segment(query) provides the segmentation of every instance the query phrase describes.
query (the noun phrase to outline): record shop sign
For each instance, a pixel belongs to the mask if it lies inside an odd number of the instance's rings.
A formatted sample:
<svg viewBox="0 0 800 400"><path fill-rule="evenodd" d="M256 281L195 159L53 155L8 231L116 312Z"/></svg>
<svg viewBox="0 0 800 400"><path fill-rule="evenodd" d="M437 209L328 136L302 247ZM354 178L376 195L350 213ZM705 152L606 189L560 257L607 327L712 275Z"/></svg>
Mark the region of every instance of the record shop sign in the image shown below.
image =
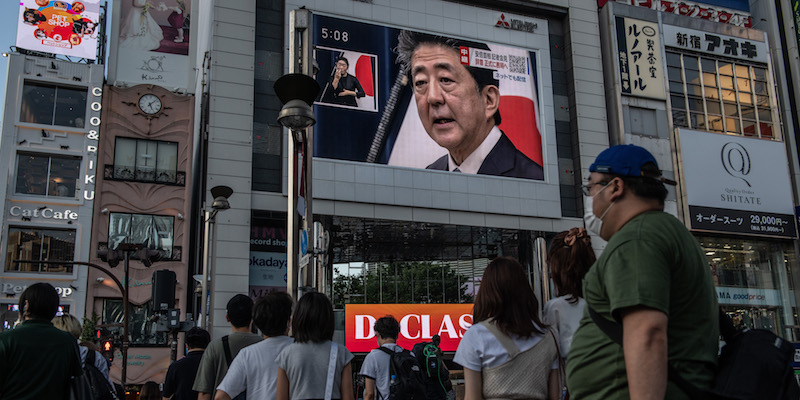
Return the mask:
<svg viewBox="0 0 800 400"><path fill-rule="evenodd" d="M797 234L785 146L783 142L680 129L681 160L691 228L697 230L723 232L791 238L795 238Z"/></svg>

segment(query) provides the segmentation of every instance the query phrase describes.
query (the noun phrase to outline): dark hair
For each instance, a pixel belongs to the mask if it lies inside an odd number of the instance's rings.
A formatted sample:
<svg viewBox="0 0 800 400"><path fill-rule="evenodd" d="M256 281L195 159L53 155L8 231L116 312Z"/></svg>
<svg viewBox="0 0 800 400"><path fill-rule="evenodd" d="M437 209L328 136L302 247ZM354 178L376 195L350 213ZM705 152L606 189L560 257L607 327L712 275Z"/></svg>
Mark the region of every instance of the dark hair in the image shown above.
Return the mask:
<svg viewBox="0 0 800 400"><path fill-rule="evenodd" d="M253 302L251 298L242 294L238 294L229 300L226 307L228 317L232 326L239 328L244 327L248 327L252 319L253 306Z"/></svg>
<svg viewBox="0 0 800 400"><path fill-rule="evenodd" d="M334 331L334 318L332 304L326 295L318 292L308 292L302 296L298 302L292 318L292 329L295 342L300 343L312 342L315 343L322 343L332 339Z"/></svg>
<svg viewBox="0 0 800 400"><path fill-rule="evenodd" d="M388 315L378 319L374 324L374 328L375 332L385 339L392 339L397 340L400 331L400 327L398 322L392 315Z"/></svg>
<svg viewBox="0 0 800 400"><path fill-rule="evenodd" d="M293 301L291 297L288 293L281 291L273 291L258 299L255 305L254 312L254 323L259 330L268 337L285 335L289 319L292 311Z"/></svg>
<svg viewBox="0 0 800 400"><path fill-rule="evenodd" d="M43 319L50 321L54 318L58 310L59 302L59 298L55 289L51 284L39 282L31 285L26 288L20 296L19 301L19 310L20 314L32 319ZM26 300L28 304L27 310L25 307Z"/></svg>
<svg viewBox="0 0 800 400"><path fill-rule="evenodd" d="M612 177L618 177L622 179L626 187L630 189L633 193L642 198L659 200L659 204L664 205L668 192L666 187L661 179L661 172L655 164L651 163L646 163L641 168L641 176L627 176L611 174L606 174Z"/></svg>
<svg viewBox="0 0 800 400"><path fill-rule="evenodd" d="M348 59L342 56L338 56L340 57L337 57L336 61L338 64L338 61L344 61L347 65L349 68L349 63Z"/></svg>
<svg viewBox="0 0 800 400"><path fill-rule="evenodd" d="M414 52L422 45L432 45L450 49L455 52L456 56L460 56L460 46L489 50L488 46L480 43L458 40L437 35L428 34L405 30L402 30L398 36L398 44L394 51L397 53L397 61L401 66L401 70L407 74L411 72L410 69ZM494 76L494 70L469 66L465 65L467 70L476 82L478 93L485 87L490 85L499 87L499 81ZM495 125L501 125L501 119L499 108L493 116Z"/></svg>
<svg viewBox="0 0 800 400"><path fill-rule="evenodd" d="M156 382L152 381L146 381L141 388L139 396L139 400L161 400L162 396L161 391L159 386Z"/></svg>
<svg viewBox="0 0 800 400"><path fill-rule="evenodd" d="M190 348L197 349L205 349L208 345L211 339L209 332L204 329L197 327L193 327L185 334L185 341L186 345Z"/></svg>
<svg viewBox="0 0 800 400"><path fill-rule="evenodd" d="M524 272L522 265L515 259L511 257L500 257L492 260L484 271L479 290L476 296L473 313L474 324L492 318L500 330L506 334L513 333L521 337L529 337L535 333L544 334L543 330L537 329L545 326L538 317L539 304Z"/></svg>
<svg viewBox="0 0 800 400"><path fill-rule="evenodd" d="M550 271L550 275L559 296L567 296L569 302L575 304L582 295L582 280L586 273L595 261L596 257L591 245L590 237L583 228L573 228L568 231L559 232L552 240L547 256L547 261Z"/></svg>

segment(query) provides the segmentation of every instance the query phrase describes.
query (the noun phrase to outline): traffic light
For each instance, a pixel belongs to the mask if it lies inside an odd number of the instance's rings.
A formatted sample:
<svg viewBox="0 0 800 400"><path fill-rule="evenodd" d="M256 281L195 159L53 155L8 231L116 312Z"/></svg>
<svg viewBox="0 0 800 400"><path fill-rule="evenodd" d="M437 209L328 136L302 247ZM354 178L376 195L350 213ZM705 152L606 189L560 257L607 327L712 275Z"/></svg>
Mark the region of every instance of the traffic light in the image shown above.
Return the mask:
<svg viewBox="0 0 800 400"><path fill-rule="evenodd" d="M140 260L145 267L151 267L154 262L160 261L162 256L160 250L152 249L146 247L142 247L142 248L136 251L136 255Z"/></svg>
<svg viewBox="0 0 800 400"><path fill-rule="evenodd" d="M111 340L104 340L101 344L101 351L103 356L107 359L109 363L113 362L114 358L114 353L113 351L114 347Z"/></svg>
<svg viewBox="0 0 800 400"><path fill-rule="evenodd" d="M121 254L117 250L113 249L106 248L104 249L98 250L98 257L104 262L108 263L109 267L113 268L118 266L121 258Z"/></svg>

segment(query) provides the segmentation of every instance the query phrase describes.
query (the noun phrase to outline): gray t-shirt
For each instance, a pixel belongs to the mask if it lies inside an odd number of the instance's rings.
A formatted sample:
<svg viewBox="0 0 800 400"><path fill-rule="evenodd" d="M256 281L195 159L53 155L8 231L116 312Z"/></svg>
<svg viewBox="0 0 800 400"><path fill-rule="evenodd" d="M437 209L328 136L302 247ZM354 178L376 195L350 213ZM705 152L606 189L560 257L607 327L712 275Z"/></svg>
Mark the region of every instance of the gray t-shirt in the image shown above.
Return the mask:
<svg viewBox="0 0 800 400"><path fill-rule="evenodd" d="M214 394L216 388L221 382L228 370L228 366L225 355L223 344L221 338L211 342L203 354L192 389L198 392L209 393ZM258 335L250 333L234 332L228 335L232 359L235 358L239 351L243 348L255 343L259 342L263 339Z"/></svg>
<svg viewBox="0 0 800 400"><path fill-rule="evenodd" d="M359 374L375 380L376 392L376 399L388 399L390 392L389 382L390 374L390 355L378 349L373 349L365 358ZM403 348L394 343L387 343L381 346L396 352L401 352Z"/></svg>
<svg viewBox="0 0 800 400"><path fill-rule="evenodd" d="M278 355L277 362L278 366L286 372L289 382L289 398L294 400L311 399L324 399L331 345L337 345L330 340L322 343L294 343L288 346ZM332 399L341 399L341 376L343 368L353 359L353 355L343 346L338 347L332 394Z"/></svg>

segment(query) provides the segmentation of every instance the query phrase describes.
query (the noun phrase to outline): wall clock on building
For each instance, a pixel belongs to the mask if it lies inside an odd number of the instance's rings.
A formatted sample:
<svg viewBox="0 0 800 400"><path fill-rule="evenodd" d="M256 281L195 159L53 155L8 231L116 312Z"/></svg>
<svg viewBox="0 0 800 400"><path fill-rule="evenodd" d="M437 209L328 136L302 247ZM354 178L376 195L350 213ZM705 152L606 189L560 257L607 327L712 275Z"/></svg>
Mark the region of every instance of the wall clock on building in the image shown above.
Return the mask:
<svg viewBox="0 0 800 400"><path fill-rule="evenodd" d="M144 113L148 115L154 115L160 112L162 108L162 103L160 98L153 94L146 94L141 96L138 102L139 109Z"/></svg>

